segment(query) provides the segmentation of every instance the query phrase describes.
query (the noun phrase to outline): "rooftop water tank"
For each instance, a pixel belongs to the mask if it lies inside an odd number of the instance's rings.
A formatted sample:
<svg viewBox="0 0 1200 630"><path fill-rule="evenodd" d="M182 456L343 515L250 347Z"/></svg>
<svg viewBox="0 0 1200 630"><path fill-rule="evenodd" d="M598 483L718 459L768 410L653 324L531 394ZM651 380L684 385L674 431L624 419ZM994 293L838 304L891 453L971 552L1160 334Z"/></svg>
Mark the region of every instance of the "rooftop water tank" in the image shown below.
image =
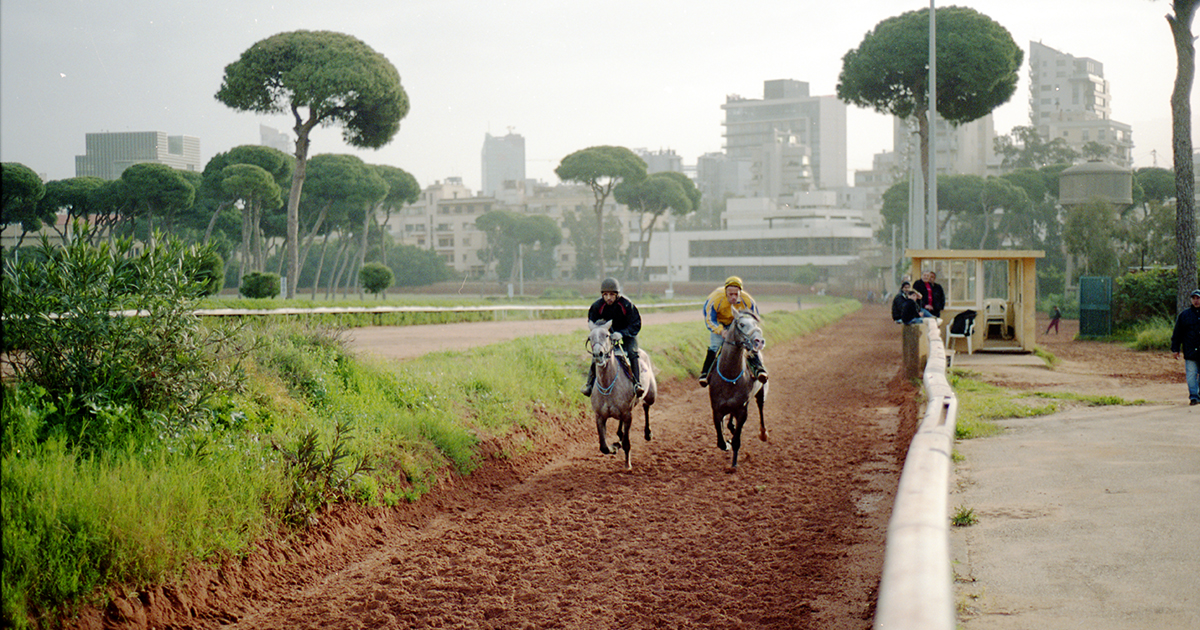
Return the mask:
<svg viewBox="0 0 1200 630"><path fill-rule="evenodd" d="M1132 170L1099 161L1090 161L1069 167L1061 172L1059 178L1060 195L1059 200L1063 206L1077 205L1096 198L1114 205L1132 205Z"/></svg>

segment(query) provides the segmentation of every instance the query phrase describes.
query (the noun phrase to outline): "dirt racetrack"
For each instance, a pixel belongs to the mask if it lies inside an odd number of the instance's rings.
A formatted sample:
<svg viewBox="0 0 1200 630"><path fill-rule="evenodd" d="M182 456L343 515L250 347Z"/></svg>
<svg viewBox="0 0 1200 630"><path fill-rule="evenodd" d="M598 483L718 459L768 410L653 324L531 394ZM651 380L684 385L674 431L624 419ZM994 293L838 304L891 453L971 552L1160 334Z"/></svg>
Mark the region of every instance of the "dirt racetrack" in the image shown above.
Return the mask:
<svg viewBox="0 0 1200 630"><path fill-rule="evenodd" d="M916 422L915 386L899 378L900 332L884 306L869 305L818 332L766 348L771 380L765 414L771 441L759 442L754 410L744 435L740 471L726 473L729 453L718 450L706 392L691 381L660 383L659 403L652 408L653 441L647 442L634 430L633 472L624 472L619 458L599 454L592 418L561 419L542 453L514 459L494 459L470 477L453 479L417 505L390 509L339 507L295 540L267 545L249 557L218 568L195 570L181 583L118 599L106 610L80 619L80 627L233 629L480 628L578 629L701 628L870 629L887 524L904 453Z"/></svg>

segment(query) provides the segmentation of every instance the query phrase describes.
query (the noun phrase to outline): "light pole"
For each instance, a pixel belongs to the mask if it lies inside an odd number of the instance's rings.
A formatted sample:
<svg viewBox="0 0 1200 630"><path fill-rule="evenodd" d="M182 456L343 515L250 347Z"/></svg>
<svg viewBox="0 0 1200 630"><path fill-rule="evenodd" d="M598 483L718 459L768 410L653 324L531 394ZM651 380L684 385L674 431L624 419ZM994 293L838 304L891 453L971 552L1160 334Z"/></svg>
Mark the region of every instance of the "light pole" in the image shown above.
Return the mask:
<svg viewBox="0 0 1200 630"><path fill-rule="evenodd" d="M928 189L926 194L927 208L927 223L925 237L928 249L938 249L939 241L937 230L937 218L938 212L937 193L936 145L937 137L936 126L937 116L936 45L936 19L935 0L930 0L929 41L929 63L928 98L929 138L927 143L928 157Z"/></svg>

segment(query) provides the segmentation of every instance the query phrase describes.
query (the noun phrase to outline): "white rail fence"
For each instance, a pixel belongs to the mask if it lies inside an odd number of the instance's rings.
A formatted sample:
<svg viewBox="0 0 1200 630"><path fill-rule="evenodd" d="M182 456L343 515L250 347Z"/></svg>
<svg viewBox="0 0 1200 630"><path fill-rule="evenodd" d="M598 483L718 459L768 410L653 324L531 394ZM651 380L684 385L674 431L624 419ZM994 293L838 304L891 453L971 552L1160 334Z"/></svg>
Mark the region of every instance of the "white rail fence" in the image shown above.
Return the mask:
<svg viewBox="0 0 1200 630"><path fill-rule="evenodd" d="M199 316L240 316L273 315L338 314L365 314L441 312L491 312L496 319L503 319L508 313L528 313L531 319L539 319L541 311L570 311L586 313L590 305L515 305L439 307L435 306L384 306L347 307L278 308L274 309L199 309L193 312ZM701 307L705 302L673 302L662 304L640 304L637 309L644 311L659 309L675 309L683 307Z"/></svg>
<svg viewBox="0 0 1200 630"><path fill-rule="evenodd" d="M954 630L956 624L949 542L948 492L956 425L957 400L946 378L946 354L938 326L926 319L921 337L928 345L927 361L923 373L923 383L927 404L920 424L907 452L887 533L885 557L874 623L875 630Z"/></svg>

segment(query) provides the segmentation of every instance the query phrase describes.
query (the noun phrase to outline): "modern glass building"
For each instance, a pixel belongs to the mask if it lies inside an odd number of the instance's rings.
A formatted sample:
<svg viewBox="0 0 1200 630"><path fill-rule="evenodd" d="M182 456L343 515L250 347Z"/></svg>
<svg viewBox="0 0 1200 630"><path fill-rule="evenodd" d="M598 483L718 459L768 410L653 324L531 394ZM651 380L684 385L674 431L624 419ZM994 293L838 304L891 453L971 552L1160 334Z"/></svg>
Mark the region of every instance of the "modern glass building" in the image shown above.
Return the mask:
<svg viewBox="0 0 1200 630"><path fill-rule="evenodd" d="M76 176L93 176L108 180L118 179L126 168L137 163L161 163L177 169L198 172L203 170L200 157L200 138L189 136L169 136L164 132L132 132L92 133L86 134L85 155L76 156Z"/></svg>

